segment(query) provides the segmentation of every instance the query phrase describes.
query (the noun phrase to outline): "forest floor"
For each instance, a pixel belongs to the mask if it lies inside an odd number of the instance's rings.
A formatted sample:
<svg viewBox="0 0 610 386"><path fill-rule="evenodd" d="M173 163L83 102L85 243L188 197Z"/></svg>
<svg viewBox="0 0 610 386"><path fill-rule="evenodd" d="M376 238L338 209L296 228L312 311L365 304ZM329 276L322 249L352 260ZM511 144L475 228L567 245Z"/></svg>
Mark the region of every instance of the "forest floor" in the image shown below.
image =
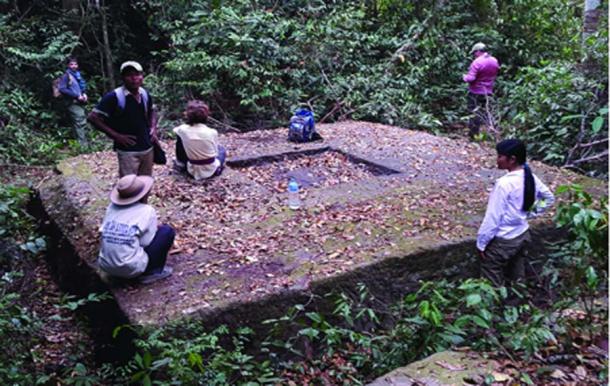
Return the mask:
<svg viewBox="0 0 610 386"><path fill-rule="evenodd" d="M11 255L11 270L23 273L12 281L7 290L20 294L19 304L33 315L33 320L39 327L32 336L27 336L30 354L32 359L31 372L46 375L48 384L55 384L57 380L76 377L79 366L90 369L95 368L95 352L91 349L94 345L89 333L87 322L82 315L76 313L79 303L73 296L62 291L45 260L44 254L33 257L25 253L19 246L27 241L27 234L22 234L23 239L3 240L0 247L2 254ZM3 166L0 176L0 184L30 188L32 193L46 180L54 174L53 167L21 166Z"/></svg>

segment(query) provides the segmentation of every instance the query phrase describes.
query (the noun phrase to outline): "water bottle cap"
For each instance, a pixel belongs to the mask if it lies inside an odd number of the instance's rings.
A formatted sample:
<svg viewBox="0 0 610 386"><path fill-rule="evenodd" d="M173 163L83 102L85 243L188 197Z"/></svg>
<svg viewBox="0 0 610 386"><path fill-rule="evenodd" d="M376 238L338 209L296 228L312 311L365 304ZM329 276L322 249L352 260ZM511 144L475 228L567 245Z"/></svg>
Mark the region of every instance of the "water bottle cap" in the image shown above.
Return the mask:
<svg viewBox="0 0 610 386"><path fill-rule="evenodd" d="M293 192L298 191L298 184L295 179L291 179L288 185L288 190Z"/></svg>

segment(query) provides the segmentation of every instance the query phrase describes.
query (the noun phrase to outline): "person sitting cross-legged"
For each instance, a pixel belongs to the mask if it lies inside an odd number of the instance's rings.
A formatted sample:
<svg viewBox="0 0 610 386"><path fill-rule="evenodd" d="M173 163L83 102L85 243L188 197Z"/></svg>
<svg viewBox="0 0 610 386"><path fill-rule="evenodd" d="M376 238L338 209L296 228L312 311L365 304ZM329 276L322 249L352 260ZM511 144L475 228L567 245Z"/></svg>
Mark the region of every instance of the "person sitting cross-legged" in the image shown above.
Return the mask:
<svg viewBox="0 0 610 386"><path fill-rule="evenodd" d="M137 176L133 173L120 178L110 195L111 204L107 208L103 222L100 228L101 236L101 248L99 253L98 262L100 268L111 276L128 279L137 278L142 284L148 284L167 277L171 275L172 271L171 267L166 266L167 255L174 241L175 233L173 228L165 224L158 225L156 210L146 202L153 184L153 178L149 176Z"/></svg>
<svg viewBox="0 0 610 386"><path fill-rule="evenodd" d="M209 114L209 108L203 101L197 100L190 100L187 105L184 115L186 123L176 127L172 130L177 134L175 168L181 171L185 171L196 180L202 180L218 176L222 173L226 157L226 151L224 147L218 144L218 132L206 125Z"/></svg>

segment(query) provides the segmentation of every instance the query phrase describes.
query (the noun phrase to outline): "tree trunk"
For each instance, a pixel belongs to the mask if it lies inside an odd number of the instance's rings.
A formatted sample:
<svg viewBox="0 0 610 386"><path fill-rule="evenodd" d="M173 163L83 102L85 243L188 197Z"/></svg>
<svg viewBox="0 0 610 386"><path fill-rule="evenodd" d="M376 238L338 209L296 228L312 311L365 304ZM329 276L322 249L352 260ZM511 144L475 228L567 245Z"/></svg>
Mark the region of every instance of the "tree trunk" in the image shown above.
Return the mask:
<svg viewBox="0 0 610 386"><path fill-rule="evenodd" d="M583 74L587 77L594 74L601 69L601 64L596 62L588 50L589 49L587 40L598 31L600 18L602 10L600 4L600 0L585 0L584 4L583 25L582 40L581 44L582 50L582 54L581 61Z"/></svg>
<svg viewBox="0 0 610 386"><path fill-rule="evenodd" d="M590 163L594 165L599 163L601 159L607 159L608 155L607 143L600 140L599 134L594 136L590 131L591 119L591 115L596 113L600 106L600 89L596 89L592 90L595 96L588 108L583 108L581 115L580 128L574 145L567 154L564 166L572 168L579 168L575 165ZM587 40L598 31L600 18L602 10L600 6L600 0L584 0L583 27L581 44L582 54L579 70L585 78L598 78L597 72L601 70L602 64L597 62L591 54L590 56ZM604 145L605 149L599 146L594 145ZM597 154L590 154L596 150ZM606 101L607 97L601 99Z"/></svg>
<svg viewBox="0 0 610 386"><path fill-rule="evenodd" d="M105 64L107 77L108 88L116 87L117 84L114 77L113 64L112 54L110 45L109 40L107 19L106 12L103 1L96 3L101 16L102 28L103 48L103 56L105 60Z"/></svg>
<svg viewBox="0 0 610 386"><path fill-rule="evenodd" d="M600 6L600 0L585 0L584 9L583 32L583 39L585 39L589 36L594 33L598 30L599 22L602 10Z"/></svg>
<svg viewBox="0 0 610 386"><path fill-rule="evenodd" d="M80 0L62 0L62 9L67 12L68 11L75 10L77 14L80 8Z"/></svg>
<svg viewBox="0 0 610 386"><path fill-rule="evenodd" d="M74 34L78 34L80 27L80 17L81 15L80 0L62 0L62 9L64 16L68 16L67 20L70 28Z"/></svg>

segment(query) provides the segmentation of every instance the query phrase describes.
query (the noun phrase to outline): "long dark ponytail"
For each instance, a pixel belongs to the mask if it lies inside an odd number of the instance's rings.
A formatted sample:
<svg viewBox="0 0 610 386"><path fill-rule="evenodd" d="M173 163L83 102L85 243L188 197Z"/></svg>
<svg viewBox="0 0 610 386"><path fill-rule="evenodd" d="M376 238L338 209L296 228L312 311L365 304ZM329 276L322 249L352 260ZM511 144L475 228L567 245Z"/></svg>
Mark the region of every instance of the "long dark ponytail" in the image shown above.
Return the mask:
<svg viewBox="0 0 610 386"><path fill-rule="evenodd" d="M526 148L524 143L517 139L508 139L502 141L496 145L497 154L508 156L515 156L519 165L523 165L524 171L524 190L522 210L527 212L531 208L535 201L535 182L531 170L526 162Z"/></svg>

